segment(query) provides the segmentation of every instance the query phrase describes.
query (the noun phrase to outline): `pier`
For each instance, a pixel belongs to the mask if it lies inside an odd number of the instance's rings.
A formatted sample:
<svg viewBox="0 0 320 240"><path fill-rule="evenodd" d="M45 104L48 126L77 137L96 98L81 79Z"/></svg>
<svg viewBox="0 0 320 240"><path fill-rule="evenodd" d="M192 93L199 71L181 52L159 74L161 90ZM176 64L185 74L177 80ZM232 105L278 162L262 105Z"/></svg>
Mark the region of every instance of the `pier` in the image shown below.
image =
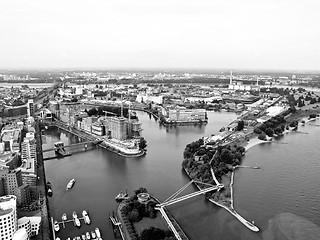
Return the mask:
<svg viewBox="0 0 320 240"><path fill-rule="evenodd" d="M116 233L117 229L120 234L121 239L124 240L125 240L124 232L123 231L121 222L115 217L113 216L109 216L110 221L111 221L114 233L116 235ZM116 237L118 238L118 236L115 236Z"/></svg>
<svg viewBox="0 0 320 240"><path fill-rule="evenodd" d="M248 221L235 211L234 207L233 206L233 192L234 172L236 171L232 171L231 181L229 186L231 191L231 199L230 201L231 207L228 207L217 202L211 199L208 199L208 200L216 205L225 209L229 212L235 217L244 225L249 229L252 231L257 232L259 231L259 228L252 223ZM212 168L211 169L211 173L213 178L217 185L216 187L218 187L218 191L224 187L224 185L219 183L215 176L215 175ZM194 181L192 180L193 184L194 182L196 186L199 190L201 190L200 185L199 187L200 182ZM245 168L260 169L259 167L242 166ZM189 173L188 173L185 168L185 171L189 177L190 179L190 177ZM235 165L234 170L238 167L242 167L240 166L236 166Z"/></svg>

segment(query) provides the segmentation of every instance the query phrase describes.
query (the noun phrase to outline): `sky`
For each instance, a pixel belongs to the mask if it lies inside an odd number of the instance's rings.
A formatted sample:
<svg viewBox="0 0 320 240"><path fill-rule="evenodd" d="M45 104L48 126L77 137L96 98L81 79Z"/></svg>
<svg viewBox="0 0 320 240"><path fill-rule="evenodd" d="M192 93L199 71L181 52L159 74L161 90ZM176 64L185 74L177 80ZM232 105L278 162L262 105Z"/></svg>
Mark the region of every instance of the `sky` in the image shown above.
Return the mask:
<svg viewBox="0 0 320 240"><path fill-rule="evenodd" d="M320 0L314 0L85 0L0 0L0 69L10 68L15 69L42 68L46 69L63 68L131 69L148 69L152 68L169 69L236 69L313 70L320 70Z"/></svg>

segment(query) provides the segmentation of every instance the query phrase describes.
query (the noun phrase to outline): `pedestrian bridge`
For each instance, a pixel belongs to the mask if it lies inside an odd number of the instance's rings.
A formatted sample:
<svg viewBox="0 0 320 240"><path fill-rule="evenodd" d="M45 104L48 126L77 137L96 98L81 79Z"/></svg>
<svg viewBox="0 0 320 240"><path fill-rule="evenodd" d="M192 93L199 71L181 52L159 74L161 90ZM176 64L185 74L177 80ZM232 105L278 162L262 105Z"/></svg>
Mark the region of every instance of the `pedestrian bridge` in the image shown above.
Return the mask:
<svg viewBox="0 0 320 240"><path fill-rule="evenodd" d="M205 193L223 188L223 185L214 185L197 181L193 180L191 181L181 188L167 199L163 202L157 205L157 207L165 207L179 202ZM189 186L192 184L192 183L206 185L204 186L209 186L196 192L191 193L184 196L178 197L177 196Z"/></svg>
<svg viewBox="0 0 320 240"><path fill-rule="evenodd" d="M210 191L219 190L224 187L222 184L216 185L214 185L197 181L193 180L192 180L173 194L163 202L156 205L154 209L159 210L167 224L174 234L177 240L182 240L182 238L172 222L168 216L165 210L165 207L179 202L205 193ZM207 188L201 189L199 191L195 192L179 197L176 197L189 186L192 184L193 183L194 183L198 186L199 185L207 186Z"/></svg>

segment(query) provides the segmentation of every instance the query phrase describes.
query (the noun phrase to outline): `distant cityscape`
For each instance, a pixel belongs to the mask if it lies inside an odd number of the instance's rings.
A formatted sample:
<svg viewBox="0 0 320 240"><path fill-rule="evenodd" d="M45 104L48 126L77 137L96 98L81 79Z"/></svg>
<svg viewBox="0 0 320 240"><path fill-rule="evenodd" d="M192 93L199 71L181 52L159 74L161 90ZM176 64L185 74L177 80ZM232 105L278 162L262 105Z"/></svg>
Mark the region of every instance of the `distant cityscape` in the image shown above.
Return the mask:
<svg viewBox="0 0 320 240"><path fill-rule="evenodd" d="M311 90L320 86L319 75L309 74L242 74L230 71L225 73L215 74L211 73L131 72L120 73L112 72L76 72L0 73L0 115L1 119L0 154L0 219L1 239L42 239L51 234L47 203L48 185L44 177L41 129L55 126L118 154L122 156L131 157L141 156L145 154L148 140L143 138L143 127L137 116L137 111L144 111L165 126L194 125L204 125L208 123L207 111L230 111L239 113L239 117L221 130L218 136L203 137L203 144L217 147L234 144L240 139L248 140L256 135L263 141L283 133L285 126L266 124L289 116L297 111L302 110L312 118L318 117L317 112L320 97ZM203 157L195 155L194 160L198 165L207 164ZM214 173L219 177L224 174L219 164ZM56 148L56 153L63 157L65 153ZM211 183L209 178L197 177ZM186 168L191 176L193 170ZM270 127L263 128L264 124ZM304 87L311 89L306 91ZM240 158L235 164L239 164Z"/></svg>

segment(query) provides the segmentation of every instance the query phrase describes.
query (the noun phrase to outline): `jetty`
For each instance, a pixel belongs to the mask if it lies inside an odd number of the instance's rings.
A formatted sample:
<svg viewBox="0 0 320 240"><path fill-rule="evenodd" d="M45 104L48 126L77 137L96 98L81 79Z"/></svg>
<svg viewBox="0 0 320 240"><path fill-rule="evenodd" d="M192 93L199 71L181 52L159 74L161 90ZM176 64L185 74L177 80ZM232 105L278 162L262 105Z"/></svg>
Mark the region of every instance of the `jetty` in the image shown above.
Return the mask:
<svg viewBox="0 0 320 240"><path fill-rule="evenodd" d="M208 200L212 203L216 205L225 209L235 217L245 226L252 231L257 232L259 231L259 228L249 221L244 218L239 214L238 214L234 208L233 201L233 189L234 175L234 171L232 171L231 180L229 187L230 187L231 195L230 203L230 207L224 205L215 201L214 200L209 198ZM211 173L214 180L217 185L216 187L219 189L218 191L224 187L224 185L220 183L219 182L216 178L214 172L212 168L211 169ZM192 181L199 190L203 189L199 186L199 182L195 181L192 180ZM184 167L184 169L186 173L189 177L191 180L191 178L187 170ZM253 167L249 167L249 168L260 169L257 167L258 168ZM248 168L248 166L244 166L242 167L247 167Z"/></svg>

